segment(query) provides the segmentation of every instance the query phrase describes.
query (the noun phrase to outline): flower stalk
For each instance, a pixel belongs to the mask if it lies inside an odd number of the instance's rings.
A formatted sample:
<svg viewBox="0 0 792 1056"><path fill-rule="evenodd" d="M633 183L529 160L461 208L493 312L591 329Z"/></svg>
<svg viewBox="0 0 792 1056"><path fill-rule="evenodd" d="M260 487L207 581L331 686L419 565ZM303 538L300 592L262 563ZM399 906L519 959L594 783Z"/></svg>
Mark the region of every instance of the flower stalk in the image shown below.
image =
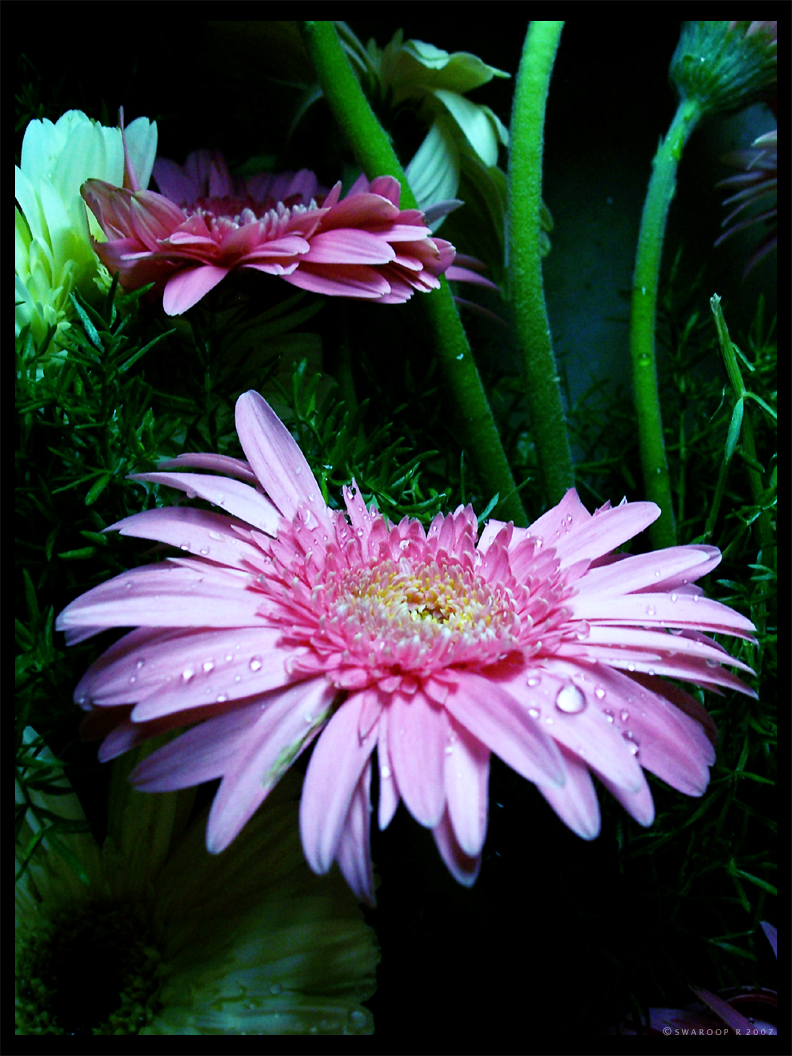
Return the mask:
<svg viewBox="0 0 792 1056"><path fill-rule="evenodd" d="M509 248L510 292L522 352L525 386L539 463L549 504L556 504L573 484L574 474L544 294L540 253L542 168L545 113L549 82L564 22L532 21L527 32L516 84L510 135L509 178Z"/></svg>
<svg viewBox="0 0 792 1056"><path fill-rule="evenodd" d="M441 279L441 288L425 300L427 313L431 321L436 352L464 428L465 443L482 484L500 494L496 514L523 527L528 523L466 335L446 281ZM339 42L333 23L328 21L306 21L301 24L304 41L327 101L358 162L370 180L381 175L392 175L402 186L402 207L409 209L418 207L403 170L388 137L370 107Z"/></svg>
<svg viewBox="0 0 792 1056"><path fill-rule="evenodd" d="M683 148L704 111L696 99L684 99L679 105L667 135L661 142L655 157L641 221L632 291L630 337L634 400L638 427L640 455L646 496L661 507L661 515L651 529L652 545L657 548L676 545L676 532L669 472L665 448L656 370L656 315L660 266L669 207L676 190L676 175Z"/></svg>

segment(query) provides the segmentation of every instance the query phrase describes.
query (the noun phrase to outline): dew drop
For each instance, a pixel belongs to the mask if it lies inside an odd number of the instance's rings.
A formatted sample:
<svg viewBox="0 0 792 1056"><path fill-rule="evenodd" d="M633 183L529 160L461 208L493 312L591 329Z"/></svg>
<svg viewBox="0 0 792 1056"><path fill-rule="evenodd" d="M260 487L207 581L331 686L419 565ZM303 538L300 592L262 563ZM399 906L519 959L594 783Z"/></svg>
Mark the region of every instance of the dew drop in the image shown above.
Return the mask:
<svg viewBox="0 0 792 1056"><path fill-rule="evenodd" d="M606 693L605 689L600 686L596 686L594 692L597 699L601 700L605 697Z"/></svg>
<svg viewBox="0 0 792 1056"><path fill-rule="evenodd" d="M648 605L646 609L646 614L651 617L655 616L657 611L654 605Z"/></svg>
<svg viewBox="0 0 792 1056"><path fill-rule="evenodd" d="M130 580L127 580L124 585L126 590L131 590L132 584Z"/></svg>
<svg viewBox="0 0 792 1056"><path fill-rule="evenodd" d="M448 744L450 745L446 745L444 750L445 754L450 756L453 753L454 749L453 745Z"/></svg>
<svg viewBox="0 0 792 1056"><path fill-rule="evenodd" d="M262 659L258 656L253 656L249 663L249 667L251 671L256 672L262 668L263 664Z"/></svg>
<svg viewBox="0 0 792 1056"><path fill-rule="evenodd" d="M669 628L669 633L679 636L684 632L681 628Z"/></svg>
<svg viewBox="0 0 792 1056"><path fill-rule="evenodd" d="M670 595L670 600L672 603L677 601L678 594L672 592Z"/></svg>
<svg viewBox="0 0 792 1056"><path fill-rule="evenodd" d="M628 663L627 667L628 671L633 672L635 671L635 664L631 662L632 663Z"/></svg>
<svg viewBox="0 0 792 1056"><path fill-rule="evenodd" d="M282 985L275 983L270 986L269 990L272 995L279 995L282 991Z"/></svg>
<svg viewBox="0 0 792 1056"><path fill-rule="evenodd" d="M659 570L655 570L654 575L656 579L659 579L661 575L661 573Z"/></svg>
<svg viewBox="0 0 792 1056"><path fill-rule="evenodd" d="M608 709L604 709L603 713L606 719L610 723L614 723L614 717L613 712Z"/></svg>
<svg viewBox="0 0 792 1056"><path fill-rule="evenodd" d="M622 722L626 722L629 718L629 714L626 710L622 710L619 717Z"/></svg>
<svg viewBox="0 0 792 1056"><path fill-rule="evenodd" d="M386 766L382 766L380 772L381 778L386 779L390 778L392 773L390 768Z"/></svg>
<svg viewBox="0 0 792 1056"><path fill-rule="evenodd" d="M129 683L132 684L136 683L137 679L136 675L131 675L129 678Z"/></svg>
<svg viewBox="0 0 792 1056"><path fill-rule="evenodd" d="M562 688L556 696L556 706L563 712L571 714L576 714L582 712L586 706L586 700L584 694L574 685L570 684Z"/></svg>
<svg viewBox="0 0 792 1056"><path fill-rule="evenodd" d="M547 717L546 719L545 717L545 723L548 725L553 725L554 721L551 717Z"/></svg>
<svg viewBox="0 0 792 1056"><path fill-rule="evenodd" d="M540 717L540 711L534 707L528 709L528 713L532 718L537 719Z"/></svg>
<svg viewBox="0 0 792 1056"><path fill-rule="evenodd" d="M707 658L705 662L707 667L713 668L717 668L720 666L719 661L715 660L716 659Z"/></svg>
<svg viewBox="0 0 792 1056"><path fill-rule="evenodd" d="M202 556L206 556L208 555L210 551L208 547L202 547L199 552Z"/></svg>
<svg viewBox="0 0 792 1056"><path fill-rule="evenodd" d="M188 542L182 542L179 546L180 550L185 551L189 551L190 549L190 543Z"/></svg>
<svg viewBox="0 0 792 1056"><path fill-rule="evenodd" d="M145 659L139 659L136 663L136 668L139 670L143 667L145 663Z"/></svg>
<svg viewBox="0 0 792 1056"><path fill-rule="evenodd" d="M527 686L534 687L538 685L540 681L539 677L532 676L527 679Z"/></svg>
<svg viewBox="0 0 792 1056"><path fill-rule="evenodd" d="M216 696L215 700L219 703L226 702L228 698L227 694L221 693Z"/></svg>
<svg viewBox="0 0 792 1056"><path fill-rule="evenodd" d="M237 674L234 678L234 682L238 684L241 680L242 675Z"/></svg>
<svg viewBox="0 0 792 1056"><path fill-rule="evenodd" d="M215 531L209 531L209 538L213 539L218 541L222 539L221 534Z"/></svg>
<svg viewBox="0 0 792 1056"><path fill-rule="evenodd" d="M215 666L214 661L208 660L202 664L202 669L205 674L209 674L213 670Z"/></svg>
<svg viewBox="0 0 792 1056"><path fill-rule="evenodd" d="M195 670L192 666L188 666L183 669L182 674L182 678L183 682L187 683L195 676Z"/></svg>

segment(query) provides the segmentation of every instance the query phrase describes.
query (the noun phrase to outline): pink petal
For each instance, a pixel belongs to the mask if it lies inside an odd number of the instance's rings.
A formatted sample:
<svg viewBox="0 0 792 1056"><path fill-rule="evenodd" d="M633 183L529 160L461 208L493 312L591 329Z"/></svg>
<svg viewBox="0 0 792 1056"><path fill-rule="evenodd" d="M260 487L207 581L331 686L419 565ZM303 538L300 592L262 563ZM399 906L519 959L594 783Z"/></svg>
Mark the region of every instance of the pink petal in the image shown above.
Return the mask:
<svg viewBox="0 0 792 1056"><path fill-rule="evenodd" d="M222 777L244 753L247 737L261 715L261 706L257 703L241 707L200 724L151 754L133 770L130 780L138 790L149 792L165 792L189 787Z"/></svg>
<svg viewBox="0 0 792 1056"><path fill-rule="evenodd" d="M469 858L476 858L480 855L486 835L487 821L489 762L490 752L465 729L449 720L454 739L445 755L445 784L447 800L447 817L451 824L459 847Z"/></svg>
<svg viewBox="0 0 792 1056"><path fill-rule="evenodd" d="M410 812L420 824L433 829L439 822L445 809L444 752L447 742L447 729L442 708L430 703L419 690L413 696L394 693L389 706L388 745L390 757L402 799Z"/></svg>
<svg viewBox="0 0 792 1056"><path fill-rule="evenodd" d="M600 812L595 789L588 768L579 758L566 748L562 748L567 772L567 777L563 787L537 786L540 792L555 812L571 830L583 839L590 840L597 838L600 831Z"/></svg>
<svg viewBox="0 0 792 1056"><path fill-rule="evenodd" d="M454 878L463 886L470 887L476 882L480 868L481 860L480 855L472 857L466 854L457 841L448 813L446 812L438 825L434 828L433 833L436 845L444 862Z"/></svg>
<svg viewBox="0 0 792 1056"><path fill-rule="evenodd" d="M170 563L128 571L89 591L71 603L57 618L56 628L67 632L74 628L131 626L140 625L152 627L233 627L257 625L261 621L256 612L260 603L257 596L218 578L213 578L209 565L204 576L191 569L176 567Z"/></svg>
<svg viewBox="0 0 792 1056"><path fill-rule="evenodd" d="M247 530L248 525L226 515L185 507L164 507L133 515L109 527L105 531L117 531L122 535L159 541L177 547L182 551L207 558L214 562L242 570L249 570L251 561L255 563L261 559L261 550L232 530L232 525Z"/></svg>
<svg viewBox="0 0 792 1056"><path fill-rule="evenodd" d="M564 785L565 771L560 751L553 741L527 713L526 709L497 682L465 670L458 685L447 697L446 707L450 714L476 738L516 771L534 783Z"/></svg>
<svg viewBox="0 0 792 1056"><path fill-rule="evenodd" d="M389 721L389 710L386 706L382 711L378 726L378 734L377 751L379 770L379 789L378 822L380 830L384 831L390 823L400 802L400 794L393 770L388 747Z"/></svg>
<svg viewBox="0 0 792 1056"><path fill-rule="evenodd" d="M184 707L195 707L214 702L223 689L226 699L236 699L270 690L291 680L284 672L284 654L276 646L281 632L260 627L205 631L182 629L138 628L115 643L88 669L75 690L75 699L81 706L108 707L150 700L150 706L161 704L161 715L172 709L163 704L165 698L182 699ZM137 720L157 718L159 713L138 703Z"/></svg>
<svg viewBox="0 0 792 1056"><path fill-rule="evenodd" d="M722 557L716 547L702 546L681 546L629 557L611 564L592 569L579 581L577 593L582 595L596 592L601 596L608 594L623 594L646 589L655 592L666 592L675 586L681 586L684 580L692 581L700 578L717 566Z"/></svg>
<svg viewBox="0 0 792 1056"><path fill-rule="evenodd" d="M232 841L293 761L316 735L336 691L321 677L275 693L270 703L260 713L258 721L244 739L241 752L225 775L212 805L207 827L207 849L212 853L219 853Z"/></svg>
<svg viewBox="0 0 792 1056"><path fill-rule="evenodd" d="M346 821L343 827L338 845L337 858L340 870L358 900L371 906L375 905L373 873L370 851L370 792L371 764L369 759L366 764L353 794Z"/></svg>
<svg viewBox="0 0 792 1056"><path fill-rule="evenodd" d="M236 406L236 424L238 434L247 458L260 483L277 507L287 517L294 520L301 504L305 504L313 513L319 523L330 529L330 518L319 487L300 449L287 429L260 395L252 390L241 395Z"/></svg>
<svg viewBox="0 0 792 1056"><path fill-rule="evenodd" d="M328 872L336 856L356 788L376 743L376 730L363 740L357 735L363 698L359 693L348 698L330 719L315 747L307 770L300 806L300 824L303 846L306 858L313 871L319 874Z"/></svg>
<svg viewBox="0 0 792 1056"><path fill-rule="evenodd" d="M394 260L396 254L386 239L359 229L348 229L344 228L320 233L312 237L309 252L303 257L301 262L340 264L384 264Z"/></svg>
<svg viewBox="0 0 792 1056"><path fill-rule="evenodd" d="M329 296L341 296L376 300L390 292L390 285L383 276L372 267L361 265L345 265L334 268L320 265L303 265L289 275L284 277L284 281L307 291Z"/></svg>
<svg viewBox="0 0 792 1056"><path fill-rule="evenodd" d="M564 568L568 568L576 562L582 560L592 561L611 551L637 535L657 519L660 514L659 507L650 502L632 502L598 513L582 524L576 518L570 525L568 517L565 527L559 530L555 537L545 538L545 544L554 546ZM531 534L536 535L532 526Z"/></svg>
<svg viewBox="0 0 792 1056"><path fill-rule="evenodd" d="M208 264L200 267L188 269L175 275L167 282L163 297L163 306L165 313L172 316L182 314L192 307L227 275L229 269Z"/></svg>
<svg viewBox="0 0 792 1056"><path fill-rule="evenodd" d="M130 479L166 485L186 492L189 498L201 498L221 507L230 514L272 536L276 534L279 521L278 512L270 501L253 488L237 480L190 473L154 472L130 475Z"/></svg>
<svg viewBox="0 0 792 1056"><path fill-rule="evenodd" d="M751 621L724 605L703 596L686 594L680 591L677 595L633 594L608 598L605 602L599 595L580 594L569 601L575 619L591 621L603 625L626 623L654 623L669 627L680 627L691 626L703 631L720 632L748 638L755 628Z"/></svg>

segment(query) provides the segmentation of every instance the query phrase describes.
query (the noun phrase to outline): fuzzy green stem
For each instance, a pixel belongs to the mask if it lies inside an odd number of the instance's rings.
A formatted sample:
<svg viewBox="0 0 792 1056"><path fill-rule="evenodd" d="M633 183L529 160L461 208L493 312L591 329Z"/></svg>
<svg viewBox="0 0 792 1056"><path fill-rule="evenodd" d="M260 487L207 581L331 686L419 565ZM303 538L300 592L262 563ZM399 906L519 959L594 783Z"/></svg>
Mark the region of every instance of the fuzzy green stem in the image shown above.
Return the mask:
<svg viewBox="0 0 792 1056"><path fill-rule="evenodd" d="M659 276L665 231L670 203L675 193L677 169L684 145L702 115L699 103L694 100L682 100L667 135L661 142L653 162L653 168L641 221L632 293L630 342L635 407L638 427L640 452L646 496L660 506L661 515L650 528L652 544L657 548L676 545L676 533L669 471L666 456L657 379L655 337Z"/></svg>
<svg viewBox="0 0 792 1056"><path fill-rule="evenodd" d="M527 521L467 339L446 281L441 278L441 289L420 298L431 323L436 353L464 429L464 440L482 486L500 494L497 516L525 526ZM402 208L417 208L417 204L389 138L372 111L344 53L332 22L301 22L303 38L329 106L356 158L368 179L387 174L398 180L402 189L401 204Z"/></svg>
<svg viewBox="0 0 792 1056"><path fill-rule="evenodd" d="M541 230L540 213L542 205L542 160L547 93L564 22L531 22L527 32L514 95L509 148L509 289L522 352L526 394L537 455L547 498L552 503L559 503L574 482L574 474L544 294L539 238Z"/></svg>

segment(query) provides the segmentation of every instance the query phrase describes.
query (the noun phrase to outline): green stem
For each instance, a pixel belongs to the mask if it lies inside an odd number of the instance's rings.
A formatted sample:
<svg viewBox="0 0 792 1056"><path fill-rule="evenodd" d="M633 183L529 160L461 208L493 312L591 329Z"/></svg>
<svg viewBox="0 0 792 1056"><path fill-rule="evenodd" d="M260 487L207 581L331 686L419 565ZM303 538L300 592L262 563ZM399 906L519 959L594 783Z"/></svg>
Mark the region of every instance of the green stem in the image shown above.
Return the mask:
<svg viewBox="0 0 792 1056"><path fill-rule="evenodd" d="M515 90L510 136L509 174L509 249L510 293L523 355L525 387L539 464L548 500L556 504L574 483L574 474L544 295L540 249L540 221L544 124L549 82L564 22L531 21L527 32Z"/></svg>
<svg viewBox="0 0 792 1056"><path fill-rule="evenodd" d="M420 298L433 328L433 342L446 381L456 405L464 432L465 443L482 485L501 495L496 514L521 526L527 521L469 345L447 283L443 277L440 289ZM417 208L417 203L389 139L370 107L340 44L332 22L301 22L303 38L327 101L359 164L369 180L381 175L389 175L398 180L402 188L401 208Z"/></svg>
<svg viewBox="0 0 792 1056"><path fill-rule="evenodd" d="M634 394L644 485L647 497L661 506L661 515L650 528L652 544L657 548L676 545L676 536L670 478L666 456L657 379L655 339L659 275L668 210L676 188L676 174L684 145L702 115L699 104L694 100L683 100L678 108L667 136L661 142L653 162L653 168L641 221L632 293L630 342Z"/></svg>

